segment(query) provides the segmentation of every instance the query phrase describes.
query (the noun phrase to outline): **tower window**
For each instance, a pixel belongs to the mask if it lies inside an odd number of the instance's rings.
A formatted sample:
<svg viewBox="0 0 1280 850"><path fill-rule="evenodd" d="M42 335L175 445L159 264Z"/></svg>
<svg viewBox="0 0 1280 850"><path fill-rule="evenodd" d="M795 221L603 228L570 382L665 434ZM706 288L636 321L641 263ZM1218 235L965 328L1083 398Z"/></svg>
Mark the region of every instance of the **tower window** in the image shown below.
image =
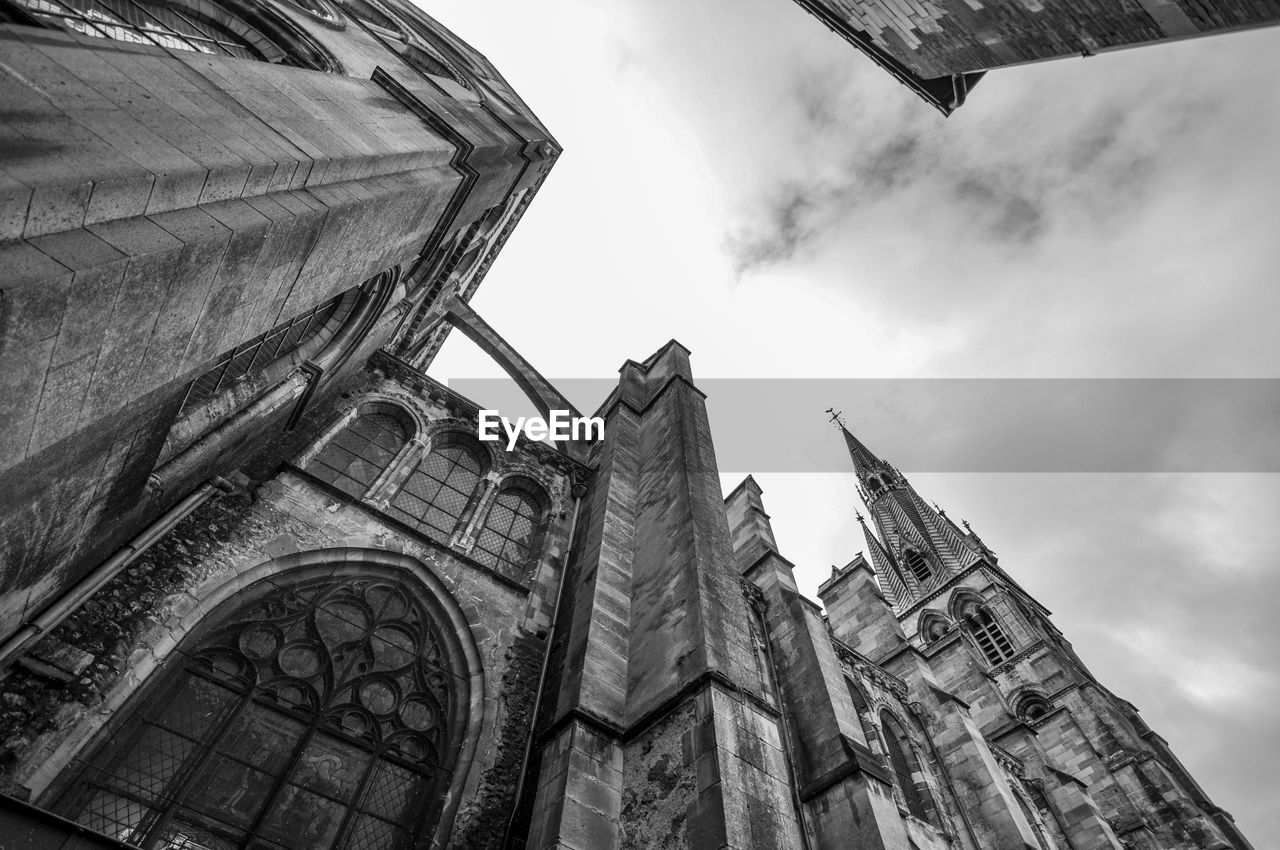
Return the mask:
<svg viewBox="0 0 1280 850"><path fill-rule="evenodd" d="M404 586L364 575L356 579L327 577L281 587L269 582L254 602L241 605L183 648L116 735L111 735L62 798L61 810L85 826L143 848L307 847L379 850L418 845L434 825L453 765L468 696L441 649L444 639L426 605Z"/></svg>
<svg viewBox="0 0 1280 850"><path fill-rule="evenodd" d="M440 442L418 465L388 506L390 514L403 518L411 524L446 539L454 532L480 480L488 470L487 458L479 447L461 435L444 435Z"/></svg>
<svg viewBox="0 0 1280 850"><path fill-rule="evenodd" d="M966 624L977 645L990 664L998 664L1013 656L1013 648L1011 642L994 616L985 606L977 606L972 614L966 618Z"/></svg>
<svg viewBox="0 0 1280 850"><path fill-rule="evenodd" d="M905 733L901 726L888 712L881 711L881 726L889 760L897 786L910 813L920 819L927 820L927 811L923 797L913 777L913 770L915 760Z"/></svg>
<svg viewBox="0 0 1280 850"><path fill-rule="evenodd" d="M472 553L476 560L509 576L520 578L528 571L537 552L545 513L532 494L508 485L501 490L489 511Z"/></svg>
<svg viewBox="0 0 1280 850"><path fill-rule="evenodd" d="M382 405L359 415L334 436L308 465L308 472L356 498L363 496L401 450L408 440L408 432L399 417Z"/></svg>
<svg viewBox="0 0 1280 850"><path fill-rule="evenodd" d="M917 550L911 549L906 552L905 557L906 565L918 582L922 584L930 578L933 574L933 570L926 557Z"/></svg>

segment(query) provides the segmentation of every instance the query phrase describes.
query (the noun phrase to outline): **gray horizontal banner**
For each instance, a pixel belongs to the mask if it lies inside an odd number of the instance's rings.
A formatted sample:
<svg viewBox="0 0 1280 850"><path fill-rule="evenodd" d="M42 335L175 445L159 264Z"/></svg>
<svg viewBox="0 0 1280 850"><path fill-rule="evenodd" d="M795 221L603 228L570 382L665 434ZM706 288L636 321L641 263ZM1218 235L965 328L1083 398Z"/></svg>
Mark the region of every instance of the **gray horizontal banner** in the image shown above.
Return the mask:
<svg viewBox="0 0 1280 850"><path fill-rule="evenodd" d="M1280 379L703 379L696 384L705 394L721 472L851 472L843 441L829 420L828 407L841 412L851 432L882 458L909 472L1280 472ZM448 386L480 405L509 416L531 415L534 409L514 383L506 379L458 379ZM593 411L617 384L606 379L570 379L551 382L586 414Z"/></svg>

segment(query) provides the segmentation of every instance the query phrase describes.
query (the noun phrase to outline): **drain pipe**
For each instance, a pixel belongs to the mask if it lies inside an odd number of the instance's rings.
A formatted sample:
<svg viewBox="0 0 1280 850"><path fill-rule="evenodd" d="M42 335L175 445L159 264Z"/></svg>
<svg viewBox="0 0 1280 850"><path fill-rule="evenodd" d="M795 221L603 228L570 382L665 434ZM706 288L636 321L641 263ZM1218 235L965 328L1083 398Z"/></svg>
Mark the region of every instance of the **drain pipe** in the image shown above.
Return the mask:
<svg viewBox="0 0 1280 850"><path fill-rule="evenodd" d="M65 620L108 582L138 558L182 520L215 495L218 490L229 491L232 486L219 477L203 484L167 511L33 619L24 624L0 646L0 669L5 669L29 647Z"/></svg>
<svg viewBox="0 0 1280 850"><path fill-rule="evenodd" d="M512 814L507 823L502 846L508 850L511 846L512 834L520 809L520 805L526 782L526 776L535 743L538 718L541 709L543 692L549 670L556 627L566 586L581 505L582 496L575 493L573 512L560 581L558 586L550 624L547 631L547 645L535 694L535 700L530 719L529 736L523 753L513 800Z"/></svg>

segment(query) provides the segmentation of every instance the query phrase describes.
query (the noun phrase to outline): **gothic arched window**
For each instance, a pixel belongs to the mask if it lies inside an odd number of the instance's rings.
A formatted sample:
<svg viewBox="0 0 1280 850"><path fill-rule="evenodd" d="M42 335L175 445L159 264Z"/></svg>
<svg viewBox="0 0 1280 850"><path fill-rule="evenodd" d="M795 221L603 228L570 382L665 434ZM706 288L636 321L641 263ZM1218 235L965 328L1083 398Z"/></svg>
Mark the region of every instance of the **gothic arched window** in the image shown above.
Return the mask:
<svg viewBox="0 0 1280 850"><path fill-rule="evenodd" d="M244 13L235 7L207 0L15 0L29 13L47 22L62 26L82 35L176 50L256 60L322 70L336 70L336 66L313 44L308 44L300 33L286 32L286 22L274 20L263 8Z"/></svg>
<svg viewBox="0 0 1280 850"><path fill-rule="evenodd" d="M438 437L429 454L423 458L391 501L387 511L417 527L446 539L455 531L481 480L488 470L488 456L474 439L459 434L445 433Z"/></svg>
<svg viewBox="0 0 1280 850"><path fill-rule="evenodd" d="M517 578L523 577L534 564L539 550L546 512L544 505L546 500L533 489L536 485L513 482L506 483L498 494L486 517L471 554L476 560L509 576Z"/></svg>
<svg viewBox="0 0 1280 850"><path fill-rule="evenodd" d="M405 422L404 414L389 405L371 405L340 430L307 465L307 470L316 477L357 498L363 496L399 453L409 439L410 431Z"/></svg>
<svg viewBox="0 0 1280 850"><path fill-rule="evenodd" d="M157 682L135 698L132 710L61 796L58 808L69 817L93 829L142 848L355 848L375 850L424 845L434 829L458 756L469 698L466 672L452 669L451 635L440 630L447 621L430 597L420 596L401 580L371 575L366 564L359 575L328 575L282 585L266 579L245 590L248 599L191 635L156 676Z"/></svg>
<svg viewBox="0 0 1280 850"><path fill-rule="evenodd" d="M907 549L904 559L908 568L914 576L918 582L922 584L932 576L933 571L926 557L920 551L913 549Z"/></svg>
<svg viewBox="0 0 1280 850"><path fill-rule="evenodd" d="M913 771L916 761L905 733L900 724L886 711L881 711L881 726L889 760L897 785L909 812L922 820L927 820L927 811L924 800L913 778Z"/></svg>
<svg viewBox="0 0 1280 850"><path fill-rule="evenodd" d="M985 605L976 605L965 617L965 625L988 662L994 665L1002 662L1013 656L1013 646L999 622Z"/></svg>

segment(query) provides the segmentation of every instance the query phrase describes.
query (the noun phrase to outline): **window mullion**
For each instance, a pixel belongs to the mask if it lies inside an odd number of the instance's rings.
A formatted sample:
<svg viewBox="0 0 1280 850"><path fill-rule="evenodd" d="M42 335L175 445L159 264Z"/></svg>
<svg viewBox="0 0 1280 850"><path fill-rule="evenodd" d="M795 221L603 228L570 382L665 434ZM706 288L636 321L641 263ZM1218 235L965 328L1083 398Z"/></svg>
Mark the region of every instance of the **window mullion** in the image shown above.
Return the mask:
<svg viewBox="0 0 1280 850"><path fill-rule="evenodd" d="M491 509L498 492L497 471L488 474L481 482L481 494L472 504L464 508L457 524L457 530L450 544L468 552L474 547L483 520ZM472 509L468 516L468 507Z"/></svg>
<svg viewBox="0 0 1280 850"><path fill-rule="evenodd" d="M364 500L384 510L388 507L391 501L406 485L409 479L417 470L427 451L427 446L417 438L400 450L366 492ZM406 475L402 470L409 470Z"/></svg>

